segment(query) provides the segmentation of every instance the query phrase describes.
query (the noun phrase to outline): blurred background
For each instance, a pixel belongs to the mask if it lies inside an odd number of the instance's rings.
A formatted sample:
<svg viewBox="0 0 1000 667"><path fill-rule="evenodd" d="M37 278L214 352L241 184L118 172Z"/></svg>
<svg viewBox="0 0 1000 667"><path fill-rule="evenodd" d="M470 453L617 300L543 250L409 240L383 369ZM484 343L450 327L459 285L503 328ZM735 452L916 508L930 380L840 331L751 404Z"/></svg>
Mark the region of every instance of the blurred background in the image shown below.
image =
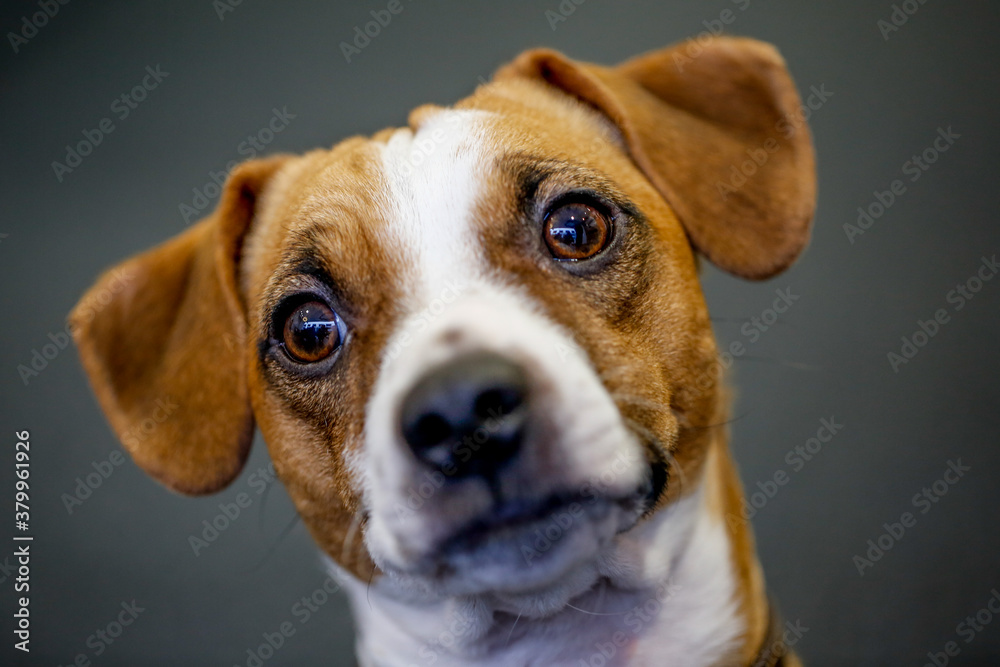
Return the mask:
<svg viewBox="0 0 1000 667"><path fill-rule="evenodd" d="M407 111L423 102L452 103L526 47L551 46L577 58L610 64L691 36L720 30L773 42L780 48L805 99L819 157L819 207L811 246L792 270L766 283L750 285L706 267L704 283L721 346L741 340L746 351L733 362L732 446L754 506L753 521L769 586L787 618L808 628L796 647L810 665L924 665L1000 664L1000 598L1000 442L1000 301L998 208L1000 5L990 2L927 0L819 3L756 0L472 2L402 1L403 10L366 43L355 36L388 1L341 3L250 0L97 3L5 0L0 11L0 137L0 411L0 526L0 665L350 665L353 630L343 595L326 595L319 556L280 484L266 475L267 452L259 438L244 474L218 496L189 500L163 490L123 456L93 398L72 345L66 347L64 316L101 269L182 231L216 202L215 178L253 153L306 150L405 122ZM19 430L31 431L31 653L13 650L14 447ZM190 542L242 492L252 501L207 545L197 550ZM254 663L256 649L285 621L296 629L271 656ZM779 291L795 298L781 316L770 310ZM841 425L824 444L817 437L823 419ZM894 526L906 511L915 519L903 532Z"/></svg>

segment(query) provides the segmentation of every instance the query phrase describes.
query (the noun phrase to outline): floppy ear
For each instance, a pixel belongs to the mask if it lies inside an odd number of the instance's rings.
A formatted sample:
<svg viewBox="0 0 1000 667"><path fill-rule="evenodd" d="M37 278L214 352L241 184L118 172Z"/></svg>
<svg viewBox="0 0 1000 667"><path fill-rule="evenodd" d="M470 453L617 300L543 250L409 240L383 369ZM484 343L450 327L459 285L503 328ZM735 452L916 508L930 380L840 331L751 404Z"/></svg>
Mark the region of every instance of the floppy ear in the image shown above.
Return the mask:
<svg viewBox="0 0 1000 667"><path fill-rule="evenodd" d="M179 236L106 272L78 303L69 319L85 370L104 411L117 434L138 465L167 486L182 493L201 494L220 490L240 472L248 454L254 428L246 376L244 308L237 289L237 268L243 239L252 219L256 200L270 177L288 157L281 156L241 164L227 180L219 206L213 214Z"/></svg>
<svg viewBox="0 0 1000 667"><path fill-rule="evenodd" d="M578 63L552 50L527 51L498 71L495 78L524 77L539 79L587 103L604 113L621 130L632 158L678 215L693 245L719 267L743 278L764 279L788 267L807 243L815 204L815 166L811 137L801 113L801 102L780 55L769 45L751 39L715 38L709 41L690 41L634 58L614 68Z"/></svg>

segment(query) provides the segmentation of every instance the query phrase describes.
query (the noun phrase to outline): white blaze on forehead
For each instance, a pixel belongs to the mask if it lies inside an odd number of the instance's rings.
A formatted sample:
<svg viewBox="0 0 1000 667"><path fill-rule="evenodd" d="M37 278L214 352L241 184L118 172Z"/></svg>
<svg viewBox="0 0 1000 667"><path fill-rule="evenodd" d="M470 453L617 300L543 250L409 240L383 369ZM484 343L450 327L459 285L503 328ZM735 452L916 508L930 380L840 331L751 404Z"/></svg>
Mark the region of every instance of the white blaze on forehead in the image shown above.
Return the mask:
<svg viewBox="0 0 1000 667"><path fill-rule="evenodd" d="M408 128L396 131L382 149L382 168L389 187L388 215L390 223L382 241L388 248L399 248L407 259L417 262L417 266L408 266L408 292L420 302L412 305L420 308L439 296L449 279L467 279L479 272L481 253L476 243L472 222L473 210L489 168L484 123L489 114L481 111L442 110L425 121L415 133Z"/></svg>

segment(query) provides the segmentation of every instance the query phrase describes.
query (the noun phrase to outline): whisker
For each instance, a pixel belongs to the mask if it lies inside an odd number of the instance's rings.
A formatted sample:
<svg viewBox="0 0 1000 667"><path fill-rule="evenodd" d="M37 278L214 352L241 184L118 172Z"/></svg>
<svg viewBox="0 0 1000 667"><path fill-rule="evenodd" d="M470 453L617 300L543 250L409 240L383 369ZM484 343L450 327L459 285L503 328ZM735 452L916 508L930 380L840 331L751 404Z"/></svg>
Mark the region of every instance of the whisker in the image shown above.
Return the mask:
<svg viewBox="0 0 1000 667"><path fill-rule="evenodd" d="M653 411L664 412L668 411L669 407L650 399L643 397L626 394L619 392L612 392L610 395L613 400L620 401L627 404L639 406Z"/></svg>
<svg viewBox="0 0 1000 667"><path fill-rule="evenodd" d="M820 371L824 370L822 366L813 365L800 362L796 362L780 359L750 355L743 355L739 357L734 357L737 361L741 360L785 366L791 368L798 370L811 371Z"/></svg>
<svg viewBox="0 0 1000 667"><path fill-rule="evenodd" d="M752 323L752 317L737 317L715 316L710 316L709 319L711 322L730 323ZM791 328L796 328L791 322L781 319L777 319L776 321L768 325L768 328L776 326L785 326Z"/></svg>
<svg viewBox="0 0 1000 667"><path fill-rule="evenodd" d="M264 490L259 507L258 518L258 530L262 532L264 525L265 510L270 491L273 484L268 484Z"/></svg>
<svg viewBox="0 0 1000 667"><path fill-rule="evenodd" d="M353 520L345 537L342 550L341 562L347 562L348 557L359 527L363 519L361 510L357 510L354 514Z"/></svg>
<svg viewBox="0 0 1000 667"><path fill-rule="evenodd" d="M267 563L290 532L297 524L301 518L297 511L272 544L268 548L265 554L260 561L246 572L256 572Z"/></svg>
<svg viewBox="0 0 1000 667"><path fill-rule="evenodd" d="M744 413L725 421L713 424L703 425L691 425L684 428L692 430L706 430L725 426L733 423L746 417L749 413Z"/></svg>
<svg viewBox="0 0 1000 667"><path fill-rule="evenodd" d="M659 442L660 440L653 431L633 418L622 415L623 420L627 426L650 442Z"/></svg>
<svg viewBox="0 0 1000 667"><path fill-rule="evenodd" d="M519 613L513 624L509 632L504 645L506 647L509 643L513 632L521 616Z"/></svg>
<svg viewBox="0 0 1000 667"><path fill-rule="evenodd" d="M619 616L623 615L629 612L624 611L622 612L605 613L593 612L578 608L571 604L567 603L566 607L567 606L575 610L585 614L597 616Z"/></svg>
<svg viewBox="0 0 1000 667"><path fill-rule="evenodd" d="M374 609L370 599L370 591L375 572L376 566L373 560L372 566L372 570L367 583L366 592L366 598L369 605L370 609Z"/></svg>

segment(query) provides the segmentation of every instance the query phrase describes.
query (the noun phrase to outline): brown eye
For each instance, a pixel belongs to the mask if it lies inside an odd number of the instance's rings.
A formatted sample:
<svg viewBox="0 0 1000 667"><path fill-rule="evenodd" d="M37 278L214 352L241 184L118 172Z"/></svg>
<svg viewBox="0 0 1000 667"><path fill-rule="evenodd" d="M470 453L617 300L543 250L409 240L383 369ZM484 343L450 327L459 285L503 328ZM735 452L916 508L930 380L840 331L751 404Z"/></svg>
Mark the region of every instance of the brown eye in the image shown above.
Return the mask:
<svg viewBox="0 0 1000 667"><path fill-rule="evenodd" d="M553 257L559 260L581 260L589 258L600 252L607 244L611 235L611 223L602 213L593 207L582 203L569 203L554 210L545 218L544 231L544 239Z"/></svg>
<svg viewBox="0 0 1000 667"><path fill-rule="evenodd" d="M324 303L319 301L310 301L299 306L286 318L283 328L283 344L285 349L292 358L303 363L312 363L320 361L328 357L340 347L342 340L342 322L335 312Z"/></svg>

